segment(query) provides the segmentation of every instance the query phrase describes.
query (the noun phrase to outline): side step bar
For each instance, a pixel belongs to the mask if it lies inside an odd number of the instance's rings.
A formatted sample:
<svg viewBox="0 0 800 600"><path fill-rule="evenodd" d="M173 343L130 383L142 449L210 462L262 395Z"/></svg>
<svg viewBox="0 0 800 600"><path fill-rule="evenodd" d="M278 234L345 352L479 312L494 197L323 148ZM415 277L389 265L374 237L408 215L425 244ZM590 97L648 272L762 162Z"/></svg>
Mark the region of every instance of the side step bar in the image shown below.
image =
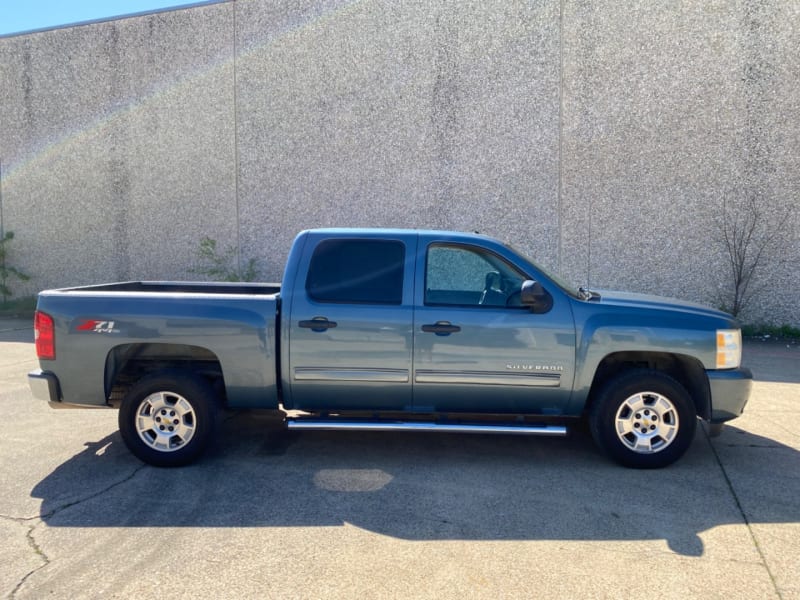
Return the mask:
<svg viewBox="0 0 800 600"><path fill-rule="evenodd" d="M288 418L286 422L287 428L299 430L390 431L454 432L461 433L494 434L509 434L555 436L565 436L567 432L567 427L559 425L509 425L488 423L484 424L465 424L451 423L379 421L352 421L329 419L304 419Z"/></svg>

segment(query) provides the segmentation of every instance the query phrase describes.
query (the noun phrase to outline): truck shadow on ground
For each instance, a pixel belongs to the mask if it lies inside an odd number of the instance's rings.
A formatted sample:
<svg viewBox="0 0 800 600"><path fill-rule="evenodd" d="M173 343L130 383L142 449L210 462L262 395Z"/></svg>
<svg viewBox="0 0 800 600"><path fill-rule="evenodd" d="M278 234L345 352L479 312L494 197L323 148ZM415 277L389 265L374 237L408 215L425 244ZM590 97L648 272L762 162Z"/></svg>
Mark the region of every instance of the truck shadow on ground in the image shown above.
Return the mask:
<svg viewBox="0 0 800 600"><path fill-rule="evenodd" d="M341 526L346 523L377 533L408 540L630 540L665 539L673 551L687 556L702 556L705 547L698 534L717 526L744 523L740 503L749 522L800 522L800 461L796 450L731 427L711 444L701 430L687 455L671 468L655 471L636 471L615 466L597 453L588 435L580 431L565 439L417 433L284 432L273 420L247 412L227 420L218 446L198 464L179 469L161 469L145 466L128 453L117 433L86 445L86 449L55 469L32 490L32 496L42 499L41 516L50 527L246 527ZM782 490L777 498L773 476L777 461L782 469ZM758 494L767 495L768 509L763 517Z"/></svg>

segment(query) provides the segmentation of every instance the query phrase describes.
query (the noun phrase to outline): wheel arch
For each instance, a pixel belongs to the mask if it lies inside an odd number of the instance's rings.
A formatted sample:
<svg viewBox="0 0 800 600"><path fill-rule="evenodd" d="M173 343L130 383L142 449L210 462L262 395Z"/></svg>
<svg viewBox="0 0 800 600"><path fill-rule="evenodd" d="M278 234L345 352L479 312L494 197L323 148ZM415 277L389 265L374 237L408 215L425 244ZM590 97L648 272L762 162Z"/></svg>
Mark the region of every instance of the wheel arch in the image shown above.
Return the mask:
<svg viewBox="0 0 800 600"><path fill-rule="evenodd" d="M666 373L676 380L687 390L693 402L697 415L704 420L709 420L711 416L711 399L709 382L703 364L694 357L675 353L632 351L623 351L609 354L602 359L597 368L590 388L584 414L588 413L605 383L628 370L644 368Z"/></svg>
<svg viewBox="0 0 800 600"><path fill-rule="evenodd" d="M223 407L226 401L225 384L220 360L212 351L200 346L166 343L132 343L119 345L111 349L106 358L104 387L107 400L110 405L117 407L129 389L144 377L153 373L172 371L202 376L212 387Z"/></svg>

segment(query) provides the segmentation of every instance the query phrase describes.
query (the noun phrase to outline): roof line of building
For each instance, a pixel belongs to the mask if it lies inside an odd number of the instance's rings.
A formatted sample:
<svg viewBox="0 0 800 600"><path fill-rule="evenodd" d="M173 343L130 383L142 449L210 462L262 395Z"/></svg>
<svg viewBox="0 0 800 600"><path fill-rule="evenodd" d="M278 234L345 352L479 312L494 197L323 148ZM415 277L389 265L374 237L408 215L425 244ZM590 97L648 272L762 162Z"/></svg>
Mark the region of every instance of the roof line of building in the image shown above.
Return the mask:
<svg viewBox="0 0 800 600"><path fill-rule="evenodd" d="M82 21L71 23L16 32L5 34L0 34L0 39L14 37L63 29L96 24L138 17L167 12L171 12L215 4L226 3L236 1L234 0L199 0L188 4L151 10L114 16Z"/></svg>

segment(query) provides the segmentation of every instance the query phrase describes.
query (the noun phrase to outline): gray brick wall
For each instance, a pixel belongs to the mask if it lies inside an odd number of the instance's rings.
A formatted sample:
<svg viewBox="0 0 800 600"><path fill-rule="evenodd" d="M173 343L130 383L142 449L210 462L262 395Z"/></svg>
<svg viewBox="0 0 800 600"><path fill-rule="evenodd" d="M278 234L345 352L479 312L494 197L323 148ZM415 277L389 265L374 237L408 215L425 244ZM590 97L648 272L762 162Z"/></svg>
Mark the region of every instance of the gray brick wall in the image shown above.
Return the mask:
<svg viewBox="0 0 800 600"><path fill-rule="evenodd" d="M264 279L279 280L290 242L299 229L321 226L397 226L476 230L512 241L539 261L577 283L670 295L714 304L728 275L717 223L721 211L756 199L768 224L795 208L800 190L800 36L796 3L776 1L669 3L560 0L479 2L447 1L407 3L306 0L236 0L0 39L0 148L4 228L15 230L15 263L35 277L26 290L113 280L192 278L200 238L207 235L260 260ZM760 273L763 290L744 318L800 325L794 290L800 288L800 241L795 214Z"/></svg>

